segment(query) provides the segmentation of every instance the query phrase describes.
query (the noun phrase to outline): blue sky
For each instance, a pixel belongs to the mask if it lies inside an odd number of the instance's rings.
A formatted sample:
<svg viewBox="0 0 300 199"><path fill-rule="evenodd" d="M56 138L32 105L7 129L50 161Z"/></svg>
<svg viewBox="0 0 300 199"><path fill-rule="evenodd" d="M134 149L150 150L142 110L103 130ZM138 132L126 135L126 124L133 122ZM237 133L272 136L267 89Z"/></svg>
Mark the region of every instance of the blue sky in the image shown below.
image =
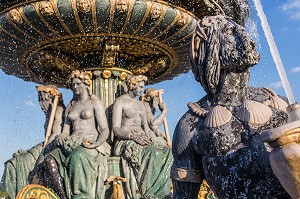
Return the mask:
<svg viewBox="0 0 300 199"><path fill-rule="evenodd" d="M36 84L24 81L13 76L9 76L5 74L0 70L0 133L1 137L0 142L0 175L2 176L4 162L10 158L14 152L20 149L28 149L43 140L44 132L43 128L45 117L38 104L37 97L37 93L35 89ZM284 65L297 102L300 101L300 44L299 40L300 30L300 0L262 0L263 7L280 53L282 61ZM195 81L191 72L169 81L167 81L152 86L152 87L165 90L163 98L167 104L169 111L167 118L171 135L179 118L187 111L187 102L195 102L205 95L203 88ZM277 93L285 96L275 65L273 61L256 12L254 7L251 12L251 18L249 28L251 34L258 43L257 47L261 55L261 60L259 64L251 69L251 76L249 85L260 87L262 86L274 89ZM69 103L71 96L71 90L61 89L64 95L65 104ZM253 0L249 0L252 5Z"/></svg>

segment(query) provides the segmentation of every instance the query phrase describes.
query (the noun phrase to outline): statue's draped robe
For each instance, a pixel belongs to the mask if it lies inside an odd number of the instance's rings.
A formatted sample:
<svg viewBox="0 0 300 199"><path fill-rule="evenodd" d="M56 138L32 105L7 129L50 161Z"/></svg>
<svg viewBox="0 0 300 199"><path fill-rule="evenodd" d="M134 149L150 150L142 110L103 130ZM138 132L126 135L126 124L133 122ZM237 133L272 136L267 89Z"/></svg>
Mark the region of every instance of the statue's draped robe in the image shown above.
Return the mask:
<svg viewBox="0 0 300 199"><path fill-rule="evenodd" d="M100 199L104 198L105 190L104 191L105 186L103 186L104 182L107 178L107 158L109 155L110 150L110 146L106 142L101 145L95 149L88 149L82 146L81 145L81 141L75 139L74 143L65 144L63 147L56 149L49 153L55 160L58 166L59 172L62 177L64 181L67 197L71 199Z"/></svg>
<svg viewBox="0 0 300 199"><path fill-rule="evenodd" d="M30 172L33 170L37 160L41 153L43 149L43 143L40 143L29 150L27 151L22 151L17 154L12 158L9 160L5 162L5 169L2 177L1 184L2 188L7 192L10 198L16 198L17 195L20 190L25 186L29 184Z"/></svg>
<svg viewBox="0 0 300 199"><path fill-rule="evenodd" d="M131 140L119 140L115 146L115 154L121 156L121 167L122 175L128 180L125 184L126 198L130 199L143 198L164 198L170 194L170 188L171 182L170 177L170 171L173 160L170 148L166 146L150 145L142 146Z"/></svg>

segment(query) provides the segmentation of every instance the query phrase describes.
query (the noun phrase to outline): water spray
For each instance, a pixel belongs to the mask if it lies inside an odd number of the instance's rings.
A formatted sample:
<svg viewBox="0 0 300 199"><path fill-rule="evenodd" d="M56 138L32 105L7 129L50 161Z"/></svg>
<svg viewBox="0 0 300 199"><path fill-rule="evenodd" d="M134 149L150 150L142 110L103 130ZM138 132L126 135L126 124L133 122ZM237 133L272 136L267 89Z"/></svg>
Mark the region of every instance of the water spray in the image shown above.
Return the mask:
<svg viewBox="0 0 300 199"><path fill-rule="evenodd" d="M290 121L300 120L300 104L297 104L295 100L294 96L283 65L280 55L273 36L265 14L260 0L253 0L259 17L260 18L262 27L266 38L269 45L271 54L274 61L280 78L284 89L288 99L289 105L287 109L288 116Z"/></svg>

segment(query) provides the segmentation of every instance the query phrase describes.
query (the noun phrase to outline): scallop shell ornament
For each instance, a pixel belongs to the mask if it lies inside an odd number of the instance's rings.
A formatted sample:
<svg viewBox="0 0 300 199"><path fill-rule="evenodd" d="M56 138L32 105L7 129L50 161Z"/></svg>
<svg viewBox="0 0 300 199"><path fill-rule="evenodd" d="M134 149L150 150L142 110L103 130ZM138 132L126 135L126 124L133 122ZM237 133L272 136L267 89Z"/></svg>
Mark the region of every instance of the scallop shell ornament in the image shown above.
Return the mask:
<svg viewBox="0 0 300 199"><path fill-rule="evenodd" d="M193 112L197 115L201 117L204 117L206 115L207 111L200 107L201 106L196 103L189 102L187 106L191 109L189 110L193 110L191 111Z"/></svg>
<svg viewBox="0 0 300 199"><path fill-rule="evenodd" d="M286 109L288 106L288 104L286 103L287 102L277 96L272 96L274 97L270 97L270 99L262 103L264 103L264 104L269 106L275 109L282 110L280 111L287 112Z"/></svg>
<svg viewBox="0 0 300 199"><path fill-rule="evenodd" d="M221 106L218 105L208 112L207 111L206 117L204 121L205 128L206 127L210 128L214 127L218 127L227 123L231 120L232 116L232 113L225 108Z"/></svg>
<svg viewBox="0 0 300 199"><path fill-rule="evenodd" d="M252 125L261 125L265 124L269 121L272 116L272 111L268 106L258 102L250 100L246 100L238 109L236 115L236 117L240 120L244 122L246 122Z"/></svg>
<svg viewBox="0 0 300 199"><path fill-rule="evenodd" d="M285 101L279 97L278 96L275 92L275 91L272 90L268 88L262 88L263 91L268 95L270 99L263 102L263 104L264 104L275 109L282 110L280 111L287 112L286 109L288 105L286 101Z"/></svg>

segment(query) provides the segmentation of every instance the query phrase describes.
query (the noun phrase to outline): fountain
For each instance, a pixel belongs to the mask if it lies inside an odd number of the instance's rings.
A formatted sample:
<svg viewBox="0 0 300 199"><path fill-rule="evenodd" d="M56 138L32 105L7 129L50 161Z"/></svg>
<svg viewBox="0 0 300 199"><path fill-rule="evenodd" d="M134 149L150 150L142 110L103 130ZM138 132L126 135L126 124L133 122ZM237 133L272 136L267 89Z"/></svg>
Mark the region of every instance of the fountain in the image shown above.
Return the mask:
<svg viewBox="0 0 300 199"><path fill-rule="evenodd" d="M259 89L247 87L249 68L257 63L259 58L252 40L247 37L243 30L249 12L246 0L239 1L219 0L176 1L120 0L74 0L70 1L56 0L18 0L16 1L0 1L0 42L3 47L0 51L1 69L6 73L28 81L43 84L54 84L64 88L69 75L74 97L67 110L78 110L81 96L89 96L92 101L100 98L109 124L99 121L104 138L109 125L110 136L97 147L97 156L101 153L101 159L104 166L97 172L89 176L101 178L95 190L105 189L98 195L91 198L106 198L110 197L122 198L153 197L159 193L161 198L168 197L165 189L168 185L168 171L171 159L168 147L163 143L148 146L149 139L136 129L127 131L131 126L119 122L125 115L129 118L135 118L128 110L141 111L143 106L136 98L147 80L147 84L153 84L171 79L189 70L189 45L192 37L192 65L196 80L201 83L208 95L196 103L189 103L190 110L181 120L175 131L173 149L175 160L171 171L174 187L174 198L197 198L200 187L206 192L198 195L207 195L207 190L200 185L204 177L219 198L274 196L280 198L289 198L271 171L264 146L258 136L261 131L279 126L288 121L285 111L286 102L270 89ZM45 165L59 170L50 180L50 187L61 198L77 197L74 190L80 189L72 184L76 171L71 169L72 165L77 165L82 148L93 148L95 139L84 139L79 147L76 139L66 143L71 150L70 155L56 150L45 152ZM153 164L152 159L158 162L152 154L168 158L161 162L164 175L158 175L159 182L151 186L152 190L141 185L143 181L147 187L153 182L144 166ZM51 191L43 187L29 185L19 193L19 198L27 198L41 190L51 198L58 198ZM81 119L72 118L72 111L67 112L67 123L76 129ZM67 161L62 161L70 166L62 173L56 154L63 154ZM40 172L44 168L37 166L33 173L33 182L39 182L43 177ZM134 125L147 132L147 125L143 122ZM79 83L85 88L83 94L76 90L75 86ZM165 115L165 109L160 96L161 115ZM197 153L181 154L183 148ZM70 189L60 190L62 183L68 187L71 180ZM108 171L107 182L105 186L102 178ZM164 189L156 189L159 183L165 184ZM208 49L212 41L217 49ZM55 114L55 100L50 116ZM203 50L211 53L211 57L203 54ZM142 151L143 160L135 151ZM201 158L203 163L198 163L195 157ZM223 41L217 41L222 33ZM159 90L154 96L159 99ZM108 149L114 145L116 149ZM165 118L163 125L167 126ZM215 194L209 194L212 199ZM222 15L229 15L232 19ZM222 166L223 170L215 166ZM113 188L109 185L113 181ZM107 157L110 152L113 156ZM127 179L123 178L126 172ZM217 53L221 48L223 52ZM150 127L151 117L148 121ZM292 96L289 101L294 101ZM186 143L191 143L187 148Z"/></svg>

